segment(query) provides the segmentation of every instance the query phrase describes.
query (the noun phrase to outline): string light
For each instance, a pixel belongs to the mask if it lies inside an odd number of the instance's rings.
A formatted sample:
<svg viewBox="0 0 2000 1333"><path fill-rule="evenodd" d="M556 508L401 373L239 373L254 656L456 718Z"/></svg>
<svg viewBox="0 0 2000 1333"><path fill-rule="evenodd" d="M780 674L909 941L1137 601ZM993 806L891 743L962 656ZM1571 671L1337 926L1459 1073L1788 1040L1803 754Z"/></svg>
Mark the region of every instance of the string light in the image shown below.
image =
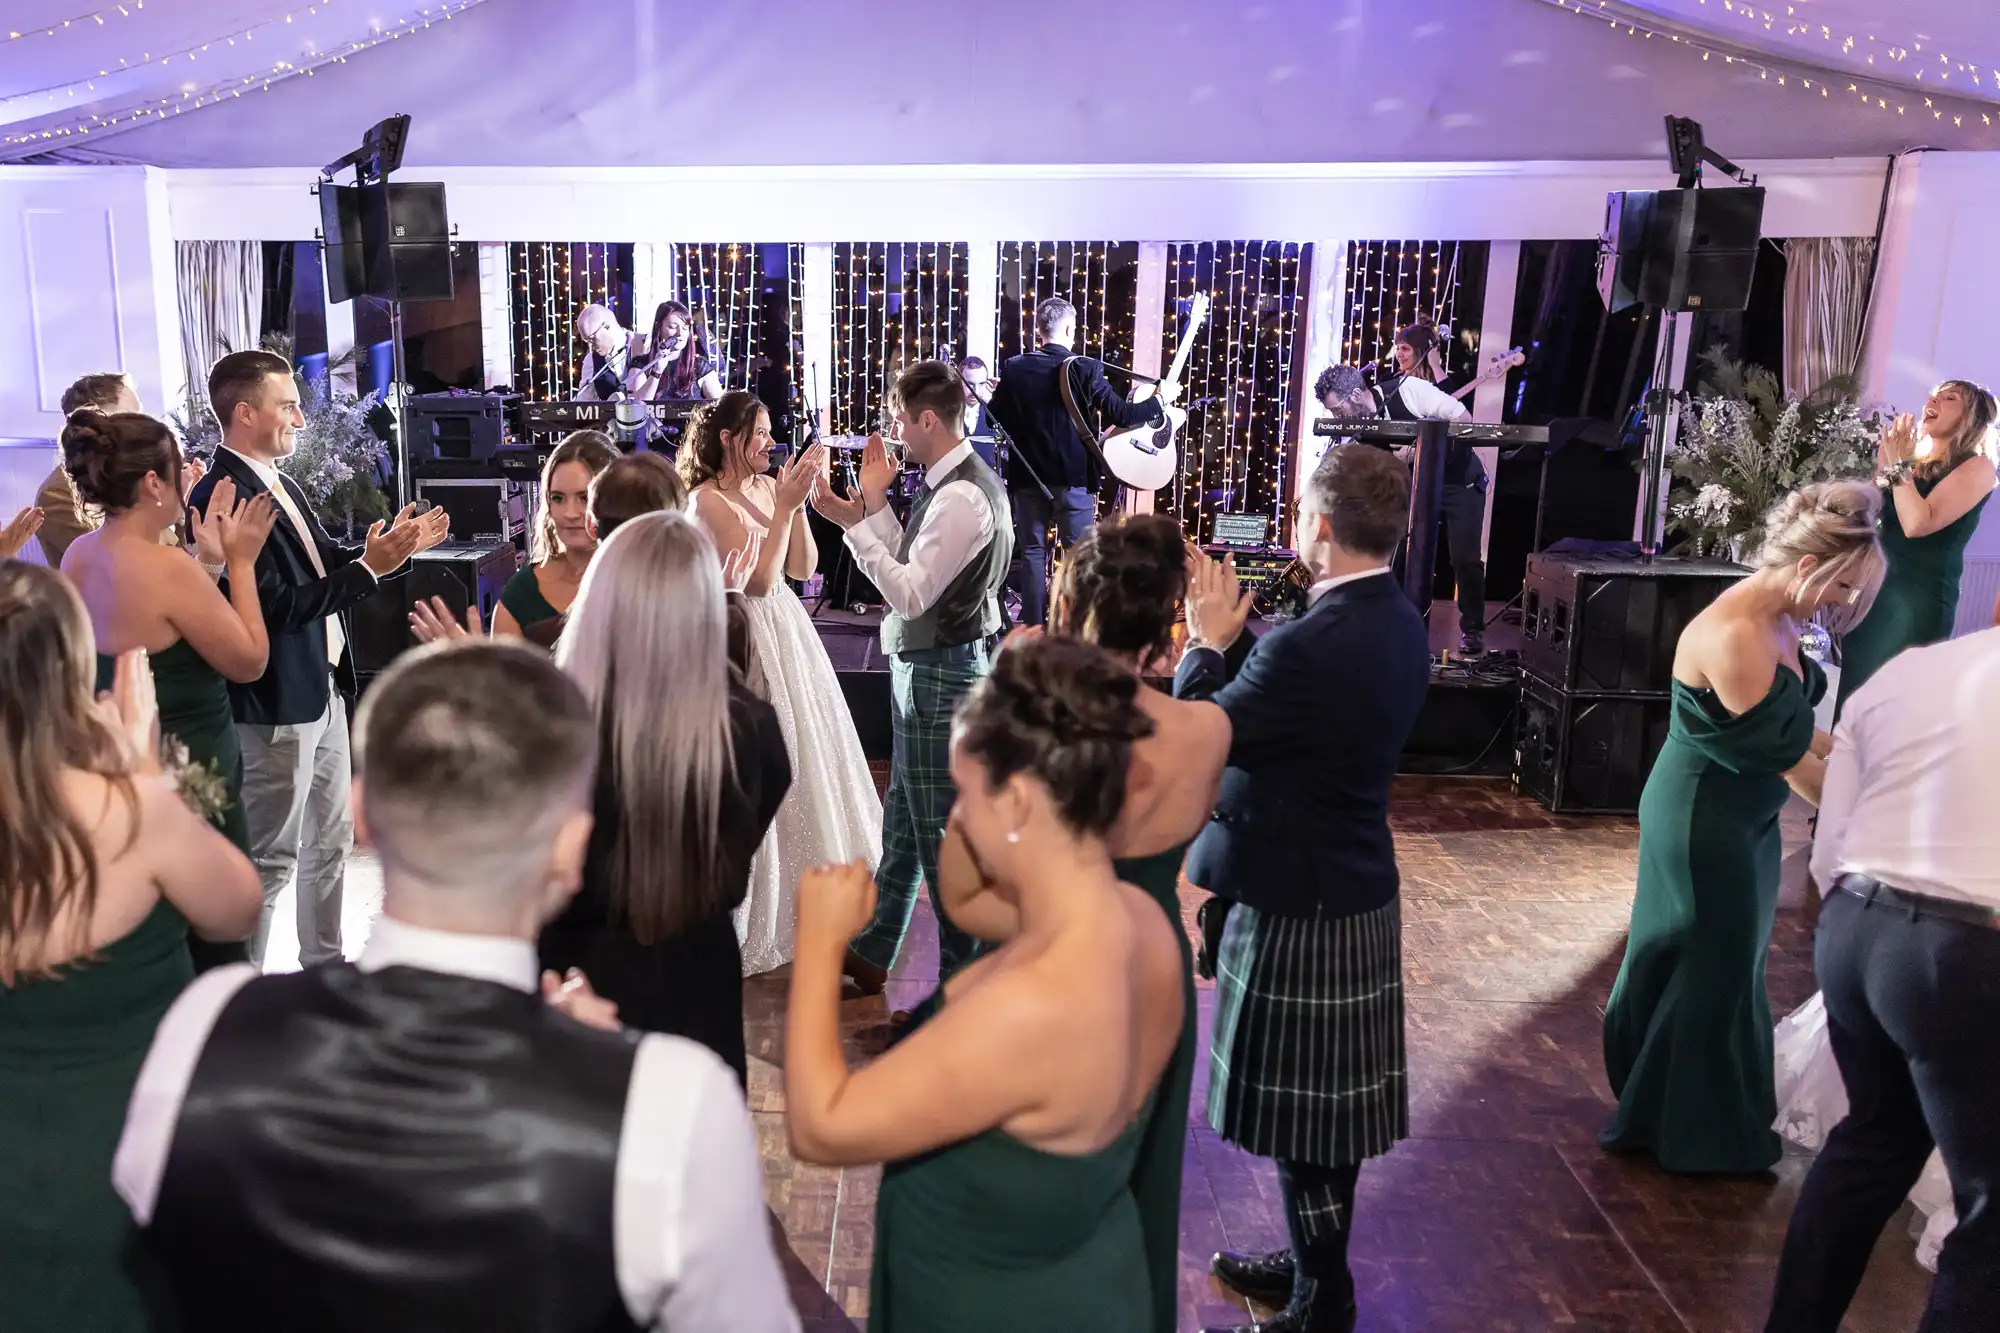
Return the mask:
<svg viewBox="0 0 2000 1333"><path fill-rule="evenodd" d="M1586 19L1608 22L1611 28L1645 40L1657 38L1699 53L1704 62L1719 57L1724 64L1759 71L1761 83L1768 86L1776 74L1778 86L1790 88L1787 77L1798 78L1797 92L1831 101L1828 84L1822 75L1817 87L1813 86L1813 66L1801 69L1778 57L1764 58L1705 44L1672 28L1648 25L1644 20L1611 11L1608 0L1540 0ZM1897 101L1860 86L1859 82L1847 81L1847 92L1856 95L1863 106L1900 115L1906 114L1910 106L1899 88ZM1969 73L1979 92L1961 88L1952 90L1956 96L1990 101L2000 90L2000 70L1987 65L1990 81L1982 82L1974 65L1962 62L1955 68ZM1994 124L1993 112L1986 112L1981 117L1987 128ZM1942 111L1935 118L1942 120Z"/></svg>
<svg viewBox="0 0 2000 1333"><path fill-rule="evenodd" d="M856 435L882 427L895 374L904 366L939 355L944 346L964 347L968 305L966 284L970 257L966 243L910 242L843 242L834 244L835 355L832 416L836 431Z"/></svg>
<svg viewBox="0 0 2000 1333"><path fill-rule="evenodd" d="M177 98L159 97L108 117L94 111L62 125L1 137L0 144L21 145L78 137L174 116L253 91L268 91L273 85L335 63L344 63L352 56L447 20L482 4L486 0L448 0L385 26L378 26L368 36L326 50L302 52L296 60L277 60L264 72L225 79L199 89L189 86ZM316 0L315 4L257 25L289 23L293 14L317 12L318 7L333 0ZM168 56L154 58L143 55L139 62L119 61L119 71L165 61ZM236 30L247 41L252 30ZM207 46L189 49L196 55ZM170 54L189 55L189 50Z"/></svg>
<svg viewBox="0 0 2000 1333"><path fill-rule="evenodd" d="M1797 4L1787 4L1783 18L1785 37L1818 35L1825 44L1836 46L1842 55L1857 55L1868 65L1877 66L1877 50L1863 50L1867 47L1876 48L1889 63L1912 65L1914 79L1923 80L1927 73L1935 73L1939 81L1947 81L1953 73L1969 75L1973 83L1985 87L1980 75L1983 68L1992 78L1994 86L2000 89L2000 72L1994 60L1960 60L1934 47L1928 50L1920 37L1901 44L1871 34L1836 32L1831 25L1815 23L1799 18ZM1751 24L1760 23L1766 31L1776 31L1779 15L1747 5L1736 5L1733 0L1721 0L1720 9ZM1706 7L1710 0L1699 0Z"/></svg>
<svg viewBox="0 0 2000 1333"><path fill-rule="evenodd" d="M44 36L54 36L75 25L105 26L107 18L116 17L127 18L144 9L143 0L126 0L126 3L116 4L59 20L37 28L8 31L4 43Z"/></svg>

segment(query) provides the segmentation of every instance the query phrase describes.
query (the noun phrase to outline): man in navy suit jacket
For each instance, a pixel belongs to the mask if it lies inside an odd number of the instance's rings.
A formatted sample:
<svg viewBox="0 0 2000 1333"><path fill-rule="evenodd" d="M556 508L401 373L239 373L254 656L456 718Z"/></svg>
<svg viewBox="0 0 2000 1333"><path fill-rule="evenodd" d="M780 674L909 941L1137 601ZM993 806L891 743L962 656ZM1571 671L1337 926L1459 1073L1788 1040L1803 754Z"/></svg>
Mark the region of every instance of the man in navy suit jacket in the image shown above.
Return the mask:
<svg viewBox="0 0 2000 1333"><path fill-rule="evenodd" d="M315 517L304 490L275 465L295 450L295 433L303 424L298 389L288 362L272 353L248 350L223 357L209 373L209 402L224 432L213 466L189 496L192 507L205 512L215 486L228 477L241 497L269 491L278 504L279 518L255 565L259 599L271 646L266 673L256 681L228 686L244 762L242 799L253 857L263 882L265 905L251 953L261 965L275 900L297 870L300 962L307 965L340 959L341 890L353 833L347 798L351 777L346 700L357 687L343 619L347 610L402 568L412 554L435 545L447 534L448 516L442 509L415 519L413 506L388 525L375 523L360 548L335 544Z"/></svg>
<svg viewBox="0 0 2000 1333"><path fill-rule="evenodd" d="M1187 875L1229 905L1216 962L1218 992L1207 1115L1219 1133L1246 1150L1277 1159L1292 1247L1271 1255L1217 1254L1212 1267L1225 1284L1285 1311L1255 1329L1286 1333L1352 1329L1355 1314L1346 1251L1359 1164L1407 1134L1397 865L1388 820L1389 786L1429 685L1428 635L1388 568L1408 521L1410 482L1406 466L1386 451L1352 443L1329 450L1309 482L1300 517L1299 550L1316 579L1308 612L1262 636L1231 676L1229 651L1242 637L1250 597L1236 588L1233 571L1202 558L1187 596L1190 645L1174 681L1176 697L1212 699L1230 716L1234 734L1215 813L1188 853Z"/></svg>

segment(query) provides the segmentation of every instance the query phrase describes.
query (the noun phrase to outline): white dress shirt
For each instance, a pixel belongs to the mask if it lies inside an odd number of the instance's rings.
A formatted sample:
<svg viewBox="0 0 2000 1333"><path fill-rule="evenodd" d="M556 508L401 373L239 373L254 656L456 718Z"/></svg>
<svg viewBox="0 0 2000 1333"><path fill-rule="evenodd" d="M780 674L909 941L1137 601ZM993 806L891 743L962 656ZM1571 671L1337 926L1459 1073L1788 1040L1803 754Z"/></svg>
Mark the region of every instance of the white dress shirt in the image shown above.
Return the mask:
<svg viewBox="0 0 2000 1333"><path fill-rule="evenodd" d="M277 468L271 464L219 446L219 450L227 452L252 471L266 487L304 546L316 575L324 580L327 571L308 522ZM329 665L337 665L345 648L345 634L338 615L326 617L326 634Z"/></svg>
<svg viewBox="0 0 2000 1333"><path fill-rule="evenodd" d="M959 480L936 488L903 560L896 557L903 529L888 505L846 531L845 540L859 566L879 590L890 609L907 619L926 612L993 537L997 520L982 490L972 482ZM938 480L975 453L970 442L963 441L925 470L926 486L937 487Z"/></svg>
<svg viewBox="0 0 2000 1333"><path fill-rule="evenodd" d="M2000 821L1994 814L1994 791L2000 787L2000 627L1943 643L1906 650L1885 664L1846 703L1829 757L1811 866L1816 881L1829 890L1842 872L1864 874L1905 892L1970 902L2000 911Z"/></svg>
<svg viewBox="0 0 2000 1333"><path fill-rule="evenodd" d="M617 1282L628 1311L637 1323L681 1333L792 1333L800 1327L771 1243L754 1132L733 1072L707 1048L684 1038L649 1033L638 1044L628 1088L615 1173L613 1233ZM214 1022L239 989L259 975L251 964L239 964L205 972L181 995L160 1025L134 1089L112 1170L112 1183L142 1227L151 1219L185 1093ZM385 916L377 920L357 966L364 972L404 965L538 991L540 971L534 943L520 938L465 935L418 928Z"/></svg>
<svg viewBox="0 0 2000 1333"><path fill-rule="evenodd" d="M1456 421L1468 419L1471 413L1463 403L1430 382L1413 375L1403 377L1398 391L1403 403L1418 419Z"/></svg>

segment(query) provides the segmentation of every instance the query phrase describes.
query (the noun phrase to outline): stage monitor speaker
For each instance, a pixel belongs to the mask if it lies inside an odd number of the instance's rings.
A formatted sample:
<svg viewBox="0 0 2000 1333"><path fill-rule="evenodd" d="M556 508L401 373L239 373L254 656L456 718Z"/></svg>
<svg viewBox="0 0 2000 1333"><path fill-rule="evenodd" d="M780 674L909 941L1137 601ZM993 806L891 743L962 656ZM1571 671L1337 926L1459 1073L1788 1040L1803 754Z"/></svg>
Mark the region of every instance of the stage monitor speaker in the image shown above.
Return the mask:
<svg viewBox="0 0 2000 1333"><path fill-rule="evenodd" d="M1555 688L1585 695L1666 694L1670 689L1674 651L1685 624L1748 571L1727 562L1665 558L1646 563L1634 556L1547 551L1529 557L1523 594L1522 669Z"/></svg>
<svg viewBox="0 0 2000 1333"><path fill-rule="evenodd" d="M339 303L364 295L404 301L447 299L455 294L444 184L432 182L377 183L357 186L320 185L320 200L328 301Z"/></svg>
<svg viewBox="0 0 2000 1333"><path fill-rule="evenodd" d="M1765 193L1761 187L1614 192L1607 197L1607 216L1599 250L1598 285L1607 310L1618 311L1637 303L1668 311L1739 310L1747 308L1759 248Z"/></svg>
<svg viewBox="0 0 2000 1333"><path fill-rule="evenodd" d="M410 455L418 465L433 460L452 462L490 462L506 443L508 416L519 400L513 394L452 392L411 395L406 406L411 426Z"/></svg>
<svg viewBox="0 0 2000 1333"><path fill-rule="evenodd" d="M1635 813L1647 778L1668 734L1672 696L1588 697L1560 690L1532 677L1524 677L1517 718L1513 784L1517 793L1534 798L1555 813Z"/></svg>
<svg viewBox="0 0 2000 1333"><path fill-rule="evenodd" d="M1608 312L1618 312L1637 304L1646 250L1646 230L1652 214L1653 191L1612 192L1607 198L1607 213L1598 256L1598 290Z"/></svg>
<svg viewBox="0 0 2000 1333"><path fill-rule="evenodd" d="M380 673L415 643L407 621L412 604L434 596L442 598L456 619L462 619L467 606L479 605L484 623L489 626L502 589L518 568L519 553L511 543L465 543L451 542L411 557L405 577L386 580L369 596L349 611L350 648L356 673L365 679Z"/></svg>

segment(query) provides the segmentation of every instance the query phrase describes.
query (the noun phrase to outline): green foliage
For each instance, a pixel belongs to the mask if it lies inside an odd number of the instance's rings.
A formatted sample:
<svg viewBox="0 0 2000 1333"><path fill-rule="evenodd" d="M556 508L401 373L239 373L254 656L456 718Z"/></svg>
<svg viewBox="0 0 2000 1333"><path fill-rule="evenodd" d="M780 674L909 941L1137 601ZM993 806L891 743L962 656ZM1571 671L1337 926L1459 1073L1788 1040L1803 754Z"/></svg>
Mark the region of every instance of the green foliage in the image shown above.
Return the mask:
<svg viewBox="0 0 2000 1333"><path fill-rule="evenodd" d="M1667 456L1670 475L1669 512L1694 554L1720 555L1755 538L1768 511L1790 491L1821 481L1871 477L1883 422L1879 413L1864 413L1856 402L1854 381L1835 377L1801 397L1787 397L1777 376L1764 368L1733 361L1719 347L1704 354L1702 380L1691 407L1683 411L1678 446Z"/></svg>
<svg viewBox="0 0 2000 1333"><path fill-rule="evenodd" d="M295 372L305 424L295 435L296 450L278 465L305 490L315 513L334 535L353 539L372 522L391 516L389 500L375 479L388 457L387 448L369 424L371 414L383 409L380 393L358 396L337 383L337 373L353 365L352 349L329 361L326 376L311 383ZM168 416L189 455L209 460L220 441L220 429L199 385L190 379L181 408ZM292 360L293 344L288 336L272 332L262 339L262 349ZM225 342L220 353L233 351Z"/></svg>

